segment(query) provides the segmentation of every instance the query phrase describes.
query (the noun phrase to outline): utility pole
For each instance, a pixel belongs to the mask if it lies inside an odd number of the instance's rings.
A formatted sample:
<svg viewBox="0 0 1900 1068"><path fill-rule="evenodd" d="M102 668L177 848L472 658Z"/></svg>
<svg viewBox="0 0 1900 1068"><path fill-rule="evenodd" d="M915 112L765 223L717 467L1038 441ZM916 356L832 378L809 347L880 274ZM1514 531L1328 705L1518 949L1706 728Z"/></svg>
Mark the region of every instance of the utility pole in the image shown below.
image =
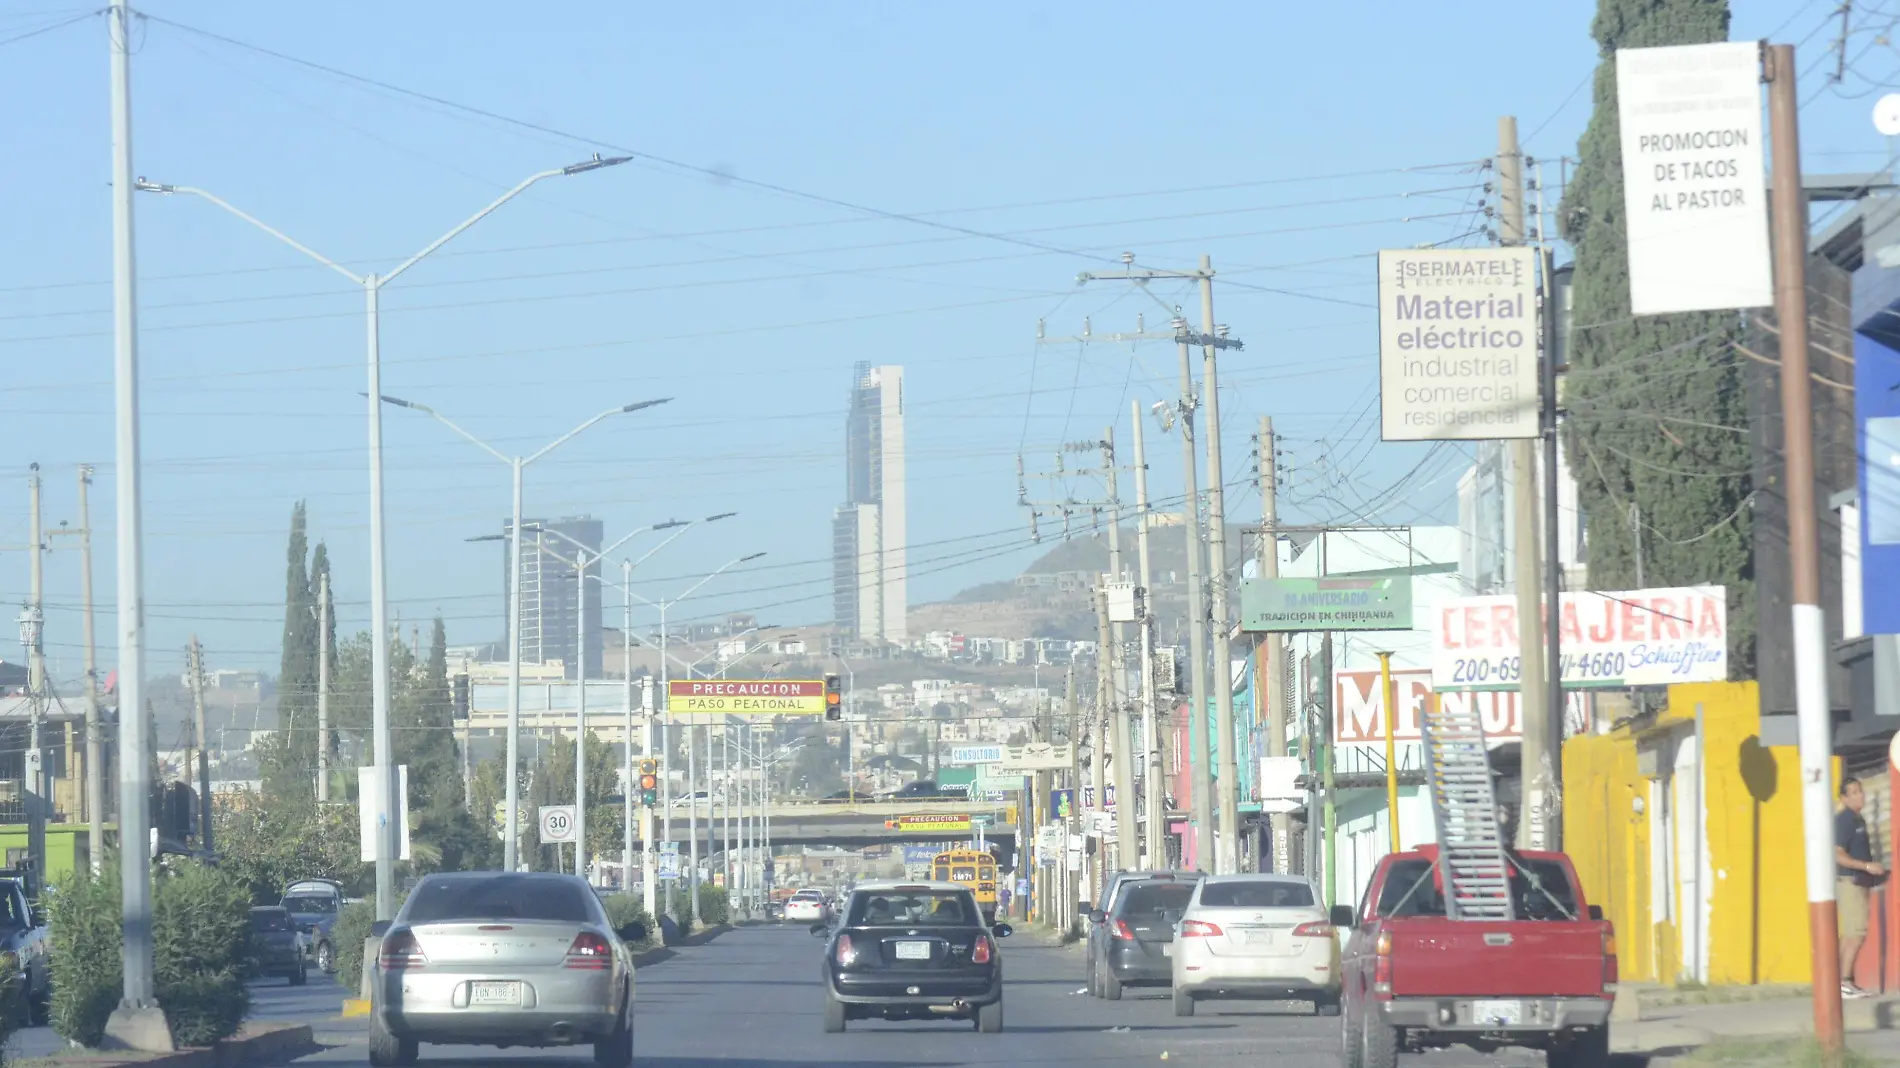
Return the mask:
<svg viewBox="0 0 1900 1068"><path fill-rule="evenodd" d="M1333 662L1333 636L1330 630L1323 635L1321 652L1322 664L1321 708L1323 719L1322 752L1322 789L1324 796L1323 827L1326 905L1329 909L1338 903L1337 822L1335 779L1335 754Z"/></svg>
<svg viewBox="0 0 1900 1068"><path fill-rule="evenodd" d="M1518 848L1543 849L1550 841L1549 832L1554 770L1549 754L1552 725L1544 677L1543 651L1542 588L1538 526L1537 447L1534 439L1513 439L1510 444L1513 506L1513 554L1519 646L1519 696L1523 725L1520 817L1517 836ZM1521 165L1515 117L1507 116L1498 119L1499 238L1505 247L1525 244L1525 219Z"/></svg>
<svg viewBox="0 0 1900 1068"><path fill-rule="evenodd" d="M1771 155L1771 197L1776 319L1779 330L1780 383L1799 749L1802 783L1805 866L1810 915L1815 1034L1832 1061L1838 1061L1844 1043L1840 987L1844 963L1839 958L1830 764L1832 745L1824 612L1820 605L1820 571L1816 514L1806 266L1806 202L1802 187L1795 53L1793 45L1775 45L1767 48Z"/></svg>
<svg viewBox="0 0 1900 1068"><path fill-rule="evenodd" d="M200 796L199 810L200 818L200 850L208 855L214 852L211 813L211 796L204 687L203 654L196 634L191 637L189 657L194 707L194 737L196 752L197 774Z"/></svg>
<svg viewBox="0 0 1900 1068"><path fill-rule="evenodd" d="M1213 644L1213 678L1219 750L1219 821L1215 839L1216 871L1223 874L1237 873L1239 833L1238 796L1239 782L1233 701L1231 635L1233 622L1229 615L1222 458L1216 352L1223 347L1240 348L1240 342L1227 339L1225 328L1215 326L1213 318L1213 271L1209 255L1200 257L1199 272L1202 317L1203 391L1207 413L1206 427L1209 577L1212 584L1211 613Z"/></svg>
<svg viewBox="0 0 1900 1068"><path fill-rule="evenodd" d="M576 620L575 677L577 692L576 713L575 792L575 840L574 847L575 873L585 881L591 882L588 876L586 830L586 742L587 738L586 679L586 640L587 636L585 603L587 595L586 567L588 552L584 548L575 554L576 596L577 616Z"/></svg>
<svg viewBox="0 0 1900 1068"><path fill-rule="evenodd" d="M1111 617L1111 635L1114 645L1114 656L1108 660L1113 700L1111 711L1113 725L1112 738L1119 867L1123 870L1139 870L1139 845L1136 813L1139 796L1135 785L1130 696L1118 693L1125 651L1125 626ZM1110 507L1109 547L1110 551L1110 570L1117 583L1127 582L1120 542L1121 514L1113 424L1104 430L1103 463Z"/></svg>
<svg viewBox="0 0 1900 1068"><path fill-rule="evenodd" d="M1142 417L1139 402L1131 401L1131 408L1136 496L1138 580L1144 594L1140 621L1140 661L1143 703L1144 803L1146 810L1146 835L1147 857L1141 866L1150 870L1164 867L1166 822L1165 797L1159 737L1159 699L1155 683L1153 601L1150 538L1151 519L1147 481L1147 468Z"/></svg>
<svg viewBox="0 0 1900 1068"><path fill-rule="evenodd" d="M1279 578L1277 530L1277 450L1272 418L1260 417L1257 440L1258 456L1257 478L1262 504L1262 528L1260 536L1258 564L1260 577L1270 580ZM1276 632L1268 632L1262 642L1262 663L1256 667L1256 681L1264 698L1259 704L1266 714L1266 743L1269 755L1276 758L1285 756L1287 723L1284 637ZM1271 842L1267 851L1274 872L1284 873L1290 870L1289 831L1285 813L1274 812L1269 819Z"/></svg>
<svg viewBox="0 0 1900 1068"><path fill-rule="evenodd" d="M30 599L20 615L20 633L29 668L29 737L27 750L24 755L25 803L28 832L28 854L36 886L44 886L46 873L45 823L46 815L42 736L48 690L43 650L43 561L45 542L43 527L39 464L30 464L29 492L30 554Z"/></svg>
<svg viewBox="0 0 1900 1068"><path fill-rule="evenodd" d="M81 539L82 620L84 653L83 693L85 722L85 805L88 823L88 854L92 875L97 876L102 870L105 850L104 839L105 796L103 738L99 704L96 652L94 599L92 579L92 544L89 513L89 490L94 472L92 466L81 464L78 469L79 528L73 533Z"/></svg>
<svg viewBox="0 0 1900 1068"><path fill-rule="evenodd" d="M112 1045L154 1052L168 1052L175 1048L170 1028L155 998L149 849L145 845L151 824L149 764L145 758L147 721L143 714L143 615L140 435L138 421L137 305L132 198L136 187L132 159L129 55L131 10L124 0L111 0L108 9L111 90L114 308L115 503L119 695L119 736L120 800L118 814L121 867L123 999L108 1020L104 1034Z"/></svg>
<svg viewBox="0 0 1900 1068"><path fill-rule="evenodd" d="M1092 804L1088 804L1090 825L1086 833L1094 833L1098 844L1091 869L1091 886L1095 885L1109 854L1104 822L1096 814L1105 812L1110 781L1108 762L1109 753L1107 724L1114 704L1114 686L1112 678L1112 632L1106 587L1097 589L1095 598L1098 620L1097 682L1095 707L1090 719L1089 731L1091 754L1090 771Z"/></svg>
<svg viewBox="0 0 1900 1068"><path fill-rule="evenodd" d="M648 916L657 921L659 914L656 903L657 893L657 851L654 840L654 818L652 808L642 805L640 809L642 849L642 890L643 904ZM654 751L654 724L656 713L653 678L649 675L645 681L642 752L645 757L652 758Z"/></svg>
<svg viewBox="0 0 1900 1068"><path fill-rule="evenodd" d="M329 803L330 779L329 759L330 755L329 706L330 675L329 668L330 599L329 576L327 572L319 576L318 605L318 633L319 649L317 709L317 799L320 804Z"/></svg>

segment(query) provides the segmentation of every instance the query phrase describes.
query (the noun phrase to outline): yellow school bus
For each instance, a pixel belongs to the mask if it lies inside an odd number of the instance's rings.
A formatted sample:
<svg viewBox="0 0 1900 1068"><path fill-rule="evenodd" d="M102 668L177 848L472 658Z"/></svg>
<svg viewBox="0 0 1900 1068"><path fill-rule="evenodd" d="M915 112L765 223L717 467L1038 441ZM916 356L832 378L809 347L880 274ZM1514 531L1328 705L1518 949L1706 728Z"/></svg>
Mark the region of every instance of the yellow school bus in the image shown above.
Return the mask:
<svg viewBox="0 0 1900 1068"><path fill-rule="evenodd" d="M967 849L955 849L935 855L932 867L932 879L971 884L976 901L987 919L993 921L997 906L997 865L993 856L986 852Z"/></svg>

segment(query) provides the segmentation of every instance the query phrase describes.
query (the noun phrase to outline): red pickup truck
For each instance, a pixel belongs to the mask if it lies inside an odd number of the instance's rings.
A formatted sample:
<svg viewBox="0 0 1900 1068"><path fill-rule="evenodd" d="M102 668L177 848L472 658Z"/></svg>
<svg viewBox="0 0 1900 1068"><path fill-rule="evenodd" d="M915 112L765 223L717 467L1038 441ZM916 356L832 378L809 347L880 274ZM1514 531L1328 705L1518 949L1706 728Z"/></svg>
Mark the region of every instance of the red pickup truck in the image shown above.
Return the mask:
<svg viewBox="0 0 1900 1068"><path fill-rule="evenodd" d="M1448 919L1434 849L1385 856L1376 870L1359 907L1335 906L1331 919L1336 928L1349 933L1342 955L1342 1013L1344 1064L1349 1068L1393 1068L1399 1053L1464 1045L1486 1053L1511 1045L1546 1050L1549 1068L1605 1068L1609 1062L1609 1019L1618 979L1613 930L1598 908L1586 904L1572 864L1562 853L1525 851L1508 853L1516 920Z"/></svg>

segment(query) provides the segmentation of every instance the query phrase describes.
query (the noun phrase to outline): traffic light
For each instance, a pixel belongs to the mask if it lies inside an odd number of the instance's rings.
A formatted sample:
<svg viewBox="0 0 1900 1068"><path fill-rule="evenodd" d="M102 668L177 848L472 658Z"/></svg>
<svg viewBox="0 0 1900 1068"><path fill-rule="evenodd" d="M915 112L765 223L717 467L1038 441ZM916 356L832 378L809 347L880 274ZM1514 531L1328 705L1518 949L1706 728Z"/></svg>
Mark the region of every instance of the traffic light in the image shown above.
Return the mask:
<svg viewBox="0 0 1900 1068"><path fill-rule="evenodd" d="M837 721L842 720L843 714L840 676L833 674L825 675L825 718L829 721Z"/></svg>
<svg viewBox="0 0 1900 1068"><path fill-rule="evenodd" d="M657 769L657 761L645 758L641 763L638 782L642 806L649 808L656 807L658 802L657 794L658 788Z"/></svg>

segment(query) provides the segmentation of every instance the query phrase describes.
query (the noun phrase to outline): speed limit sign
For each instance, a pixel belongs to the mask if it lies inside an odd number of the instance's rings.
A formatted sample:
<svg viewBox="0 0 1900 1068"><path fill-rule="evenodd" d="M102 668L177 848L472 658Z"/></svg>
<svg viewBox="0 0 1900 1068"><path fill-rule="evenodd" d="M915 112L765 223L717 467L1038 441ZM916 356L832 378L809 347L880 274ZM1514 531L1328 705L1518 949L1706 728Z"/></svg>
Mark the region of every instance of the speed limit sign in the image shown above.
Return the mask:
<svg viewBox="0 0 1900 1068"><path fill-rule="evenodd" d="M561 844L573 842L576 828L576 816L575 807L571 805L541 806L539 810L540 844Z"/></svg>

